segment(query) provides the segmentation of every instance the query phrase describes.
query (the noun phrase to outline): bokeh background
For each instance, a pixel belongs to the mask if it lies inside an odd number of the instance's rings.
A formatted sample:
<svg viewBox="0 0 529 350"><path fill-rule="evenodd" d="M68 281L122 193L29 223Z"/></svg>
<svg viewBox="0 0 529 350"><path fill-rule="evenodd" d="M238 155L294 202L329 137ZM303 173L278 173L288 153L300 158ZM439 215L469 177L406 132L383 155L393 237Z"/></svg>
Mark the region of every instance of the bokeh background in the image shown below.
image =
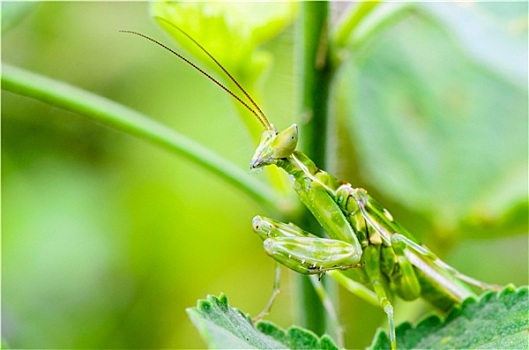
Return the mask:
<svg viewBox="0 0 529 350"><path fill-rule="evenodd" d="M251 229L251 219L261 208L233 188L194 165L152 145L46 104L2 92L3 271L2 335L9 346L17 348L188 348L205 346L184 311L209 294L226 293L232 304L255 315L264 307L271 293L274 268ZM170 43L170 39L149 19L149 3L123 3L70 2L38 4L27 18L4 35L2 42L3 61L64 81L131 107L208 146L246 169L253 153L254 144L238 119L232 100L216 86L166 52L135 37L117 32L122 29L137 30ZM292 61L279 58L268 85L269 101L278 100L267 109L277 115L292 115ZM274 51L290 53L289 36L270 46ZM289 295L286 289L276 308L289 310ZM288 312L281 317L287 325L292 323Z"/></svg>
<svg viewBox="0 0 529 350"><path fill-rule="evenodd" d="M250 228L253 215L264 214L259 204L196 165L140 140L43 103L2 91L2 340L14 348L199 348L205 346L184 311L209 294L226 293L231 304L255 316L265 306L272 288L274 266ZM149 17L147 3L110 3L62 2L33 4L21 21L2 33L2 61L66 82L108 98L139 111L209 147L246 170L255 146L229 97L216 86L162 50L119 32L129 28L171 42ZM370 141L369 132L362 135L362 127L378 129L381 125L360 117L348 127L355 130L348 146L354 150L344 162L355 168L345 178L355 185L368 187L401 221L447 261L470 276L501 284L527 284L528 266L527 215L493 217L490 229L470 221L468 235L457 233L444 240L429 236L430 215L411 210L414 205L399 201L399 172L394 177L372 176L373 172L384 173L394 165L404 167L410 148L421 147L410 142L400 158L368 155L389 145ZM444 81L442 72L431 69L453 59L453 54L434 58L428 49L442 34L434 30L426 40L418 29L399 42L390 29L357 56L340 80L345 92L336 98L349 99L341 113L377 112L389 115L399 99L399 82L378 80L388 76L405 79L413 69L403 71L394 57L411 57L408 63L430 77L432 81ZM483 202L485 208L498 193L509 193L498 199L501 213L527 205L527 126L526 71L513 69L489 74L490 66L482 65L488 79L476 79L475 85L494 94L503 89L507 96L496 96L506 103L490 107L484 99L483 109L498 108L496 136L481 132L451 136L457 139L487 137L492 143L510 136L518 140L508 148L490 147L516 167L512 180L487 179L501 182ZM263 47L275 57L263 85L263 106L279 129L296 121L295 31L293 24ZM384 316L380 310L344 293L342 313L349 347L366 347ZM269 319L286 328L294 322L295 293L290 284L293 274L283 273L281 294ZM483 7L482 13L502 24L522 27L518 40L527 39L527 5L523 8ZM411 203L427 202L424 187L417 181L417 192L403 184ZM418 105L408 104L413 116L431 108L444 108L434 99ZM417 319L423 312L402 303L398 319ZM450 108L465 108L465 96L455 91L446 101ZM412 16L397 28L409 34L419 21ZM450 72L458 79L470 79L463 64ZM456 222L436 222L436 232L458 232L448 229ZM474 49L474 56L498 49L486 43ZM354 90L346 81L363 81L366 90ZM454 197L453 211L466 202ZM431 181L438 194L446 192L435 181ZM447 181L451 186L459 182L448 176ZM470 142L469 158L476 157ZM392 128L404 127L393 119ZM455 165L470 161L462 156ZM386 97L388 105L376 104ZM516 83L506 82L514 74ZM439 135L446 131L441 122ZM449 174L459 174L456 166ZM487 162L479 170L486 172Z"/></svg>

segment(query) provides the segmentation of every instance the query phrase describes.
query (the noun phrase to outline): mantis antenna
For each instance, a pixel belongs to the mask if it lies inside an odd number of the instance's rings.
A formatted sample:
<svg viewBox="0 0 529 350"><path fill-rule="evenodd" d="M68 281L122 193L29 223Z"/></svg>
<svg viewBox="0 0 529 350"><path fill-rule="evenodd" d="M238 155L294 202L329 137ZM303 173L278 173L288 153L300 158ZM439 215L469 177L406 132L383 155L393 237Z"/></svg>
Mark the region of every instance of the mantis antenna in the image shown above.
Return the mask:
<svg viewBox="0 0 529 350"><path fill-rule="evenodd" d="M229 72L225 69L223 65L214 58L209 52L187 33L180 28L163 18L157 17L173 27L183 34L202 50L235 84L257 110L255 110L229 89L209 74L185 57L161 42L146 35L138 32L127 30L121 30L118 32L133 34L146 39L158 45L176 56L211 80L245 107L249 111L250 111L265 128L269 130L273 130L273 128L264 114L257 104L245 90Z"/></svg>
<svg viewBox="0 0 529 350"><path fill-rule="evenodd" d="M264 113L258 105L254 100L239 83L219 61L212 55L199 43L192 37L186 32L179 27L174 24L166 19L162 17L156 16L156 18L166 23L174 28L180 32L190 40L206 54L229 78L239 89L248 99L251 103L257 110L261 116L260 120L266 124L265 126L267 129L271 129L270 124Z"/></svg>

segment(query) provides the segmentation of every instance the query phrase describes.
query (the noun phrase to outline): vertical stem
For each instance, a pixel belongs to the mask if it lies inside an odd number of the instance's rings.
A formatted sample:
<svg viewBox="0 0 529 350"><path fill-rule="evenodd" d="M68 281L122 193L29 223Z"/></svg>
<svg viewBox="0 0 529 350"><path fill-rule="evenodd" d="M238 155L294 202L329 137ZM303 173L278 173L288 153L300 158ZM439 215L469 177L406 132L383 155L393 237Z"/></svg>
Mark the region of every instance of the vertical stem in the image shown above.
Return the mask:
<svg viewBox="0 0 529 350"><path fill-rule="evenodd" d="M300 84L302 91L300 111L302 120L300 127L300 146L318 165L323 166L325 161L326 148L324 137L327 131L328 117L327 109L328 101L330 69L328 63L328 2L302 2L298 45L297 50L298 55Z"/></svg>
<svg viewBox="0 0 529 350"><path fill-rule="evenodd" d="M299 66L299 82L301 89L300 114L301 118L300 127L300 148L305 152L319 165L323 167L326 163L328 116L329 85L331 74L328 58L328 2L302 2L297 44L297 62ZM336 330L332 329L332 325L327 322L325 310L310 281L306 276L300 276L298 285L299 295L299 321L302 325L320 335L327 331L333 336L337 335ZM312 232L322 231L307 210L302 223L309 226Z"/></svg>

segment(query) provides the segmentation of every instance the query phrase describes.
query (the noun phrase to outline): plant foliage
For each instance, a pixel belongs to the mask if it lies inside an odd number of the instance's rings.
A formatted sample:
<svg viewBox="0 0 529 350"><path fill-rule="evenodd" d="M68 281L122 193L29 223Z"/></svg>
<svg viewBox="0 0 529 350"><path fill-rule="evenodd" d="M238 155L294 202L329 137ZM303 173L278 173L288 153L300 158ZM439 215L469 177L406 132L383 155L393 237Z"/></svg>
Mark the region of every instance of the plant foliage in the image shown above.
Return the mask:
<svg viewBox="0 0 529 350"><path fill-rule="evenodd" d="M516 289L512 286L507 286L502 292L487 292L478 299L469 298L459 307L455 308L443 319L436 315L431 315L414 326L406 322L396 328L399 347L407 349L415 348L428 349L477 348L490 349L524 349L529 347L527 332L529 325L529 290L527 286ZM196 307L188 309L188 313L209 348L218 349L258 348L259 349L338 349L332 340L326 335L319 337L310 331L294 326L285 331L271 322L260 322L254 325L250 317L238 309L229 306L227 297L221 293L220 297L208 296L206 300L199 300ZM386 349L390 347L386 331L379 331L375 337L370 349Z"/></svg>
<svg viewBox="0 0 529 350"><path fill-rule="evenodd" d="M328 336L317 337L313 332L297 327L292 327L285 331L272 323L268 322L259 322L256 327L248 315L237 309L229 306L227 297L222 294L218 297L209 295L206 300L199 300L196 307L187 310L190 317L208 346L213 349L248 349L252 348L259 349L338 349Z"/></svg>
<svg viewBox="0 0 529 350"><path fill-rule="evenodd" d="M528 287L526 286L516 289L512 286L508 286L502 292L489 292L484 294L477 300L469 298L459 307L454 308L444 320L435 315L429 316L414 327L408 322L401 324L396 330L399 347L409 349L413 348L430 349L478 348L483 349L527 349L529 345L527 334L527 330L529 326L529 310ZM390 347L386 332L379 332L372 345L371 349L385 349Z"/></svg>

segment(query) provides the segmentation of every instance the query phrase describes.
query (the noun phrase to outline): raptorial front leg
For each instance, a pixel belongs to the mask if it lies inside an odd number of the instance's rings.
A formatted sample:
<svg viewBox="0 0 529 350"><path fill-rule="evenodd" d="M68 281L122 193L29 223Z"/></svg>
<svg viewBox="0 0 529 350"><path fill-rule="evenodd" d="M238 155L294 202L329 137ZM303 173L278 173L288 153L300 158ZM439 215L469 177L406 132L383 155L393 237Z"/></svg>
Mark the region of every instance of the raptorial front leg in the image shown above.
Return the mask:
<svg viewBox="0 0 529 350"><path fill-rule="evenodd" d="M351 268L361 266L358 258L362 253L357 251L351 245L341 241L320 238L292 224L287 224L268 218L257 216L252 221L254 231L261 237L266 252L274 258L277 262L273 293L265 308L253 321L257 321L268 314L279 291L280 264L284 265L297 272L304 274L322 274L327 271ZM327 309L329 313L329 305L325 305Z"/></svg>
<svg viewBox="0 0 529 350"><path fill-rule="evenodd" d="M361 252L358 252L355 246L346 242L339 240L320 238L307 232L292 224L286 224L270 219L258 216L254 218L253 223L254 231L264 240L263 245L267 253L278 262L287 267L297 272L304 274L321 274L327 271L334 270L344 270L356 267L363 266L360 262Z"/></svg>

